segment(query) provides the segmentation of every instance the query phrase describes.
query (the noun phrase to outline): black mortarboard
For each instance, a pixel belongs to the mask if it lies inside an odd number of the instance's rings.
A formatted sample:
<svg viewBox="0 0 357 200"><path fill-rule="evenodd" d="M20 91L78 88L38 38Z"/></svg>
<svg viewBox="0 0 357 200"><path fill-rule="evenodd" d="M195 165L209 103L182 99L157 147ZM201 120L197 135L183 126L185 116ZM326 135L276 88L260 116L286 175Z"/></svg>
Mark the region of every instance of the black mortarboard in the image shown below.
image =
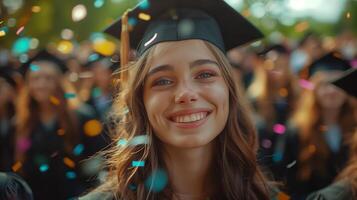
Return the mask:
<svg viewBox="0 0 357 200"><path fill-rule="evenodd" d="M119 62L119 56L115 54L111 56L105 56L101 54L97 53L93 53L88 56L87 63L84 64L84 67L89 68L90 68L96 63L101 62L107 67L113 71L118 68Z"/></svg>
<svg viewBox="0 0 357 200"><path fill-rule="evenodd" d="M351 67L348 61L344 60L338 52L331 52L314 61L313 63L308 66L308 76L310 77L314 74L319 71L344 71L350 69Z"/></svg>
<svg viewBox="0 0 357 200"><path fill-rule="evenodd" d="M65 72L67 69L66 65L63 60L62 60L56 56L49 52L45 49L38 51L32 58L31 58L25 63L20 67L20 71L22 74L26 74L26 73L29 69L36 70L37 70L38 66L32 66L33 62L38 61L47 61L55 64L61 72Z"/></svg>
<svg viewBox="0 0 357 200"><path fill-rule="evenodd" d="M222 0L146 0L127 13L129 28L130 47L138 50L139 55L155 44L166 41L177 41L189 39L199 39L208 41L216 46L224 52L235 47L260 38L263 36L261 32L235 10ZM119 37L122 30L123 17L107 28L105 32L115 37Z"/></svg>
<svg viewBox="0 0 357 200"><path fill-rule="evenodd" d="M6 79L5 80L5 81L14 87L16 87L17 83L16 83L14 75L15 75L15 69L13 67L9 66L0 66L0 78Z"/></svg>
<svg viewBox="0 0 357 200"><path fill-rule="evenodd" d="M290 53L289 49L288 49L284 46L280 44L274 44L276 45L272 45L267 47L261 51L259 52L258 53L259 56L265 56L271 52L275 52L279 54L288 54Z"/></svg>
<svg viewBox="0 0 357 200"><path fill-rule="evenodd" d="M33 199L33 195L31 190L28 184L19 176L13 173L9 172L8 173L0 172L0 199L16 199L27 200L31 200Z"/></svg>
<svg viewBox="0 0 357 200"><path fill-rule="evenodd" d="M342 76L332 82L332 84L333 84L339 87L344 90L351 95L355 97L357 97L357 68L353 68L344 72Z"/></svg>

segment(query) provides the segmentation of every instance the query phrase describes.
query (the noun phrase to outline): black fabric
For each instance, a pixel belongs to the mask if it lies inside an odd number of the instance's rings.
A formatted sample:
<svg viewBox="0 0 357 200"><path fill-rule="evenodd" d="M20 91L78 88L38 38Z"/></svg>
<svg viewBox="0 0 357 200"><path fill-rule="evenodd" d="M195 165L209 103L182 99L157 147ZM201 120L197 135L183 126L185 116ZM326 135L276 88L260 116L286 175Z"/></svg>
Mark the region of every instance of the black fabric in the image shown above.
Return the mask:
<svg viewBox="0 0 357 200"><path fill-rule="evenodd" d="M225 2L221 0L148 0L143 2L148 4L148 8L140 4L128 13L129 22L136 22L129 27L130 33L130 43L133 49L137 49L140 55L153 45L165 41L177 41L191 39L199 39L208 41L215 45L224 52L235 47L260 38L263 36L261 32ZM107 28L105 32L115 37L119 37L121 32L121 18ZM140 19L139 16L142 13L149 15L151 19L147 21Z"/></svg>
<svg viewBox="0 0 357 200"><path fill-rule="evenodd" d="M354 198L352 192L348 183L341 181L339 182L337 182L325 188L320 190L313 193L307 197L307 200L352 200L356 198L355 196Z"/></svg>
<svg viewBox="0 0 357 200"><path fill-rule="evenodd" d="M344 73L341 77L333 81L332 83L337 86L344 90L349 94L355 97L357 97L357 68L352 68Z"/></svg>

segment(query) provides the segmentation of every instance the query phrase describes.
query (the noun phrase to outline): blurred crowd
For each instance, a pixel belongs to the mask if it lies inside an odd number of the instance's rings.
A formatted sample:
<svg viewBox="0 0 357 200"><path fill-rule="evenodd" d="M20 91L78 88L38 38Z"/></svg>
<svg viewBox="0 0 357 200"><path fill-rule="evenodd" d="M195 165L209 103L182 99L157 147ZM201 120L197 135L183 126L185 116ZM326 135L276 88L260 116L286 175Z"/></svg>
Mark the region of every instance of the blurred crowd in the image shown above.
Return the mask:
<svg viewBox="0 0 357 200"><path fill-rule="evenodd" d="M54 46L28 52L28 59L22 62L5 49L0 49L0 171L15 173L26 181L32 190L34 199L71 199L96 186L106 174L104 162L105 156L100 152L112 144L110 136L115 133L111 125L116 119L110 118L110 108L118 88L115 87L116 71L119 67L119 56L115 53L111 55L104 55L95 51L90 42L84 41L75 50L67 54L60 53ZM257 158L268 176L278 184L280 189L293 199L305 199L309 194L333 183L347 165L351 155L357 152L351 152L353 136L357 134L357 100L346 92L332 85L330 81L337 78L346 70L357 67L357 36L346 30L334 37L323 37L313 32L307 32L303 37L293 40L282 36L277 42L260 42L250 46L233 49L227 54L233 68L238 87L249 101L259 138L259 153ZM316 66L321 58L334 58L346 64L337 70L322 69ZM135 59L135 53L131 56Z"/></svg>

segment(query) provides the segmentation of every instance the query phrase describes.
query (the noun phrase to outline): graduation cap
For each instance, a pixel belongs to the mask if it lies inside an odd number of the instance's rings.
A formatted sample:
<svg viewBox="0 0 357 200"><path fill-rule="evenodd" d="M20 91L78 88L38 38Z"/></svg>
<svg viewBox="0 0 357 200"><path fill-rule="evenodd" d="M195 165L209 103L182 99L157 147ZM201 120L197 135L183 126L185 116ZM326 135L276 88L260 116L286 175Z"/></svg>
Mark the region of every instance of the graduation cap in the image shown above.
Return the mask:
<svg viewBox="0 0 357 200"><path fill-rule="evenodd" d="M310 77L314 74L319 71L343 71L347 70L351 68L351 66L348 61L344 60L338 52L337 52L334 51L327 54L316 60L311 64L307 67L308 71L308 77Z"/></svg>
<svg viewBox="0 0 357 200"><path fill-rule="evenodd" d="M0 66L0 78L6 79L4 80L11 85L11 86L16 87L17 83L14 76L16 72L15 73L15 69L12 66L8 65L4 66Z"/></svg>
<svg viewBox="0 0 357 200"><path fill-rule="evenodd" d="M190 39L200 39L210 42L224 52L235 47L260 38L264 35L240 14L222 0L144 0L133 9L124 13L122 17L107 28L104 32L116 37L121 37L121 46L120 53L121 67L125 66L128 62L129 51L130 47L137 50L139 56L152 46L161 42L170 41L178 41Z"/></svg>
<svg viewBox="0 0 357 200"><path fill-rule="evenodd" d="M49 52L45 49L44 49L38 52L31 58L25 63L20 67L20 71L23 75L26 74L29 69L35 71L39 69L39 66L33 64L34 62L39 61L47 61L52 63L56 65L61 72L63 72L67 71L68 67L67 69L66 65L63 60L62 60L56 56Z"/></svg>
<svg viewBox="0 0 357 200"><path fill-rule="evenodd" d="M0 199L14 199L31 200L33 199L33 195L31 190L29 186L21 177L16 174L10 172L6 173L4 172L0 172Z"/></svg>
<svg viewBox="0 0 357 200"><path fill-rule="evenodd" d="M109 56L105 56L101 54L97 53L93 53L89 55L87 61L84 65L84 67L88 68L92 68L96 63L101 63L106 67L113 71L118 68L119 60L119 55L113 54L115 55Z"/></svg>
<svg viewBox="0 0 357 200"><path fill-rule="evenodd" d="M355 97L357 97L357 68L352 68L343 73L343 75L337 79L331 82L333 84L340 88L344 90L351 95Z"/></svg>
<svg viewBox="0 0 357 200"><path fill-rule="evenodd" d="M280 44L274 44L276 45L272 45L267 47L261 51L259 52L258 53L259 56L267 56L270 52L274 52L280 54L290 54L290 50L288 49L284 46Z"/></svg>

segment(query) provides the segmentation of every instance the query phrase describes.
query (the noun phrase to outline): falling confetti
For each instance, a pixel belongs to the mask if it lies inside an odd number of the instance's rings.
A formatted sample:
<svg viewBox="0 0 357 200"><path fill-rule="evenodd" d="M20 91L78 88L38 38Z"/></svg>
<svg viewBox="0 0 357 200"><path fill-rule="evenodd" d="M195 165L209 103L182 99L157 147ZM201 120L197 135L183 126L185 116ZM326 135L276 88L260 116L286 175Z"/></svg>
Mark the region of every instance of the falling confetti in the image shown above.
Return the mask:
<svg viewBox="0 0 357 200"><path fill-rule="evenodd" d="M143 10L147 10L150 6L150 4L148 0L144 0L139 4L139 8Z"/></svg>
<svg viewBox="0 0 357 200"><path fill-rule="evenodd" d="M262 142L262 146L267 149L271 148L272 144L271 140L267 139L264 139Z"/></svg>
<svg viewBox="0 0 357 200"><path fill-rule="evenodd" d="M279 95L283 97L287 97L288 93L288 90L286 88L283 88L279 89Z"/></svg>
<svg viewBox="0 0 357 200"><path fill-rule="evenodd" d="M39 13L41 11L41 7L39 6L32 6L32 9L31 9L33 13Z"/></svg>
<svg viewBox="0 0 357 200"><path fill-rule="evenodd" d="M149 142L149 137L146 135L142 135L138 136L135 136L129 143L130 146L135 146L143 144L148 144Z"/></svg>
<svg viewBox="0 0 357 200"><path fill-rule="evenodd" d="M149 190L153 191L154 192L159 192L163 190L167 184L168 182L168 178L167 174L164 170L160 169L156 169L158 170L154 170L152 174L149 176L145 182L145 187Z"/></svg>
<svg viewBox="0 0 357 200"><path fill-rule="evenodd" d="M71 99L76 97L76 94L74 93L65 93L64 95L65 99Z"/></svg>
<svg viewBox="0 0 357 200"><path fill-rule="evenodd" d="M53 96L50 96L49 98L51 103L55 105L60 105L60 100L57 98Z"/></svg>
<svg viewBox="0 0 357 200"><path fill-rule="evenodd" d="M24 26L22 26L16 31L16 35L20 35L23 30L24 30Z"/></svg>
<svg viewBox="0 0 357 200"><path fill-rule="evenodd" d="M279 192L277 196L277 200L290 200L290 196L289 196L286 194L282 192Z"/></svg>
<svg viewBox="0 0 357 200"><path fill-rule="evenodd" d="M30 48L30 43L31 39L27 37L21 37L17 39L12 47L12 52L16 55L18 55L28 52L28 51Z"/></svg>
<svg viewBox="0 0 357 200"><path fill-rule="evenodd" d="M41 70L40 69L40 67L39 66L34 64L30 64L30 70L34 72Z"/></svg>
<svg viewBox="0 0 357 200"><path fill-rule="evenodd" d="M116 47L115 43L105 39L98 39L93 42L93 50L105 56L110 56L115 52L116 48Z"/></svg>
<svg viewBox="0 0 357 200"><path fill-rule="evenodd" d="M27 138L20 138L17 142L17 147L20 152L26 152L31 146L31 140Z"/></svg>
<svg viewBox="0 0 357 200"><path fill-rule="evenodd" d="M99 55L95 53L91 54L88 58L88 62L92 62L95 61L99 59Z"/></svg>
<svg viewBox="0 0 357 200"><path fill-rule="evenodd" d="M45 172L48 171L49 167L47 164L44 164L40 165L39 169L41 172Z"/></svg>
<svg viewBox="0 0 357 200"><path fill-rule="evenodd" d="M77 177L75 172L71 171L67 171L69 172L66 172L66 177L69 179L75 179Z"/></svg>
<svg viewBox="0 0 357 200"><path fill-rule="evenodd" d="M132 161L132 167L144 167L145 165L145 161Z"/></svg>
<svg viewBox="0 0 357 200"><path fill-rule="evenodd" d="M103 6L105 2L104 0L95 0L94 2L94 6L97 8L99 8Z"/></svg>
<svg viewBox="0 0 357 200"><path fill-rule="evenodd" d="M73 154L76 156L77 156L81 155L84 149L84 145L83 144L79 144L75 146L73 150Z"/></svg>
<svg viewBox="0 0 357 200"><path fill-rule="evenodd" d="M83 20L87 15L87 10L85 6L81 4L77 5L72 9L72 19L75 23L76 22Z"/></svg>
<svg viewBox="0 0 357 200"><path fill-rule="evenodd" d="M149 21L151 18L151 16L145 13L139 13L138 18L141 19L145 21Z"/></svg>
<svg viewBox="0 0 357 200"><path fill-rule="evenodd" d="M117 143L117 144L119 147L123 147L127 145L127 143L128 143L126 139L120 139Z"/></svg>
<svg viewBox="0 0 357 200"><path fill-rule="evenodd" d="M63 136L65 133L64 129L59 129L58 128L57 133L59 136Z"/></svg>
<svg viewBox="0 0 357 200"><path fill-rule="evenodd" d="M133 27L134 26L137 24L137 19L132 17L131 16L128 20L128 24Z"/></svg>
<svg viewBox="0 0 357 200"><path fill-rule="evenodd" d="M72 52L74 48L74 44L73 46L72 42L65 40L63 40L59 42L57 48L58 50L64 54L68 54Z"/></svg>
<svg viewBox="0 0 357 200"><path fill-rule="evenodd" d="M280 151L273 154L273 161L277 163L281 161L282 161L283 157L283 152Z"/></svg>
<svg viewBox="0 0 357 200"><path fill-rule="evenodd" d="M299 85L303 88L305 89L312 90L314 89L314 84L309 81L304 79L300 79L299 81Z"/></svg>
<svg viewBox="0 0 357 200"><path fill-rule="evenodd" d="M75 166L75 162L69 158L68 157L64 157L63 161L66 165L67 166L71 168L74 168Z"/></svg>
<svg viewBox="0 0 357 200"><path fill-rule="evenodd" d="M6 32L4 30L0 30L0 37L6 36Z"/></svg>
<svg viewBox="0 0 357 200"><path fill-rule="evenodd" d="M289 163L286 167L286 168L290 168L294 166L296 164L296 160L292 161L294 162Z"/></svg>
<svg viewBox="0 0 357 200"><path fill-rule="evenodd" d="M273 127L273 131L278 134L284 134L286 130L286 127L284 125L280 124L275 124Z"/></svg>
<svg viewBox="0 0 357 200"><path fill-rule="evenodd" d="M87 136L92 137L96 136L100 134L102 130L102 125L99 121L95 120L91 120L87 121L84 125L84 132Z"/></svg>
<svg viewBox="0 0 357 200"><path fill-rule="evenodd" d="M349 12L346 13L346 18L349 19L351 18L351 13Z"/></svg>
<svg viewBox="0 0 357 200"><path fill-rule="evenodd" d="M19 162L17 162L12 166L12 170L15 172L16 172L22 167L22 163L18 161Z"/></svg>

